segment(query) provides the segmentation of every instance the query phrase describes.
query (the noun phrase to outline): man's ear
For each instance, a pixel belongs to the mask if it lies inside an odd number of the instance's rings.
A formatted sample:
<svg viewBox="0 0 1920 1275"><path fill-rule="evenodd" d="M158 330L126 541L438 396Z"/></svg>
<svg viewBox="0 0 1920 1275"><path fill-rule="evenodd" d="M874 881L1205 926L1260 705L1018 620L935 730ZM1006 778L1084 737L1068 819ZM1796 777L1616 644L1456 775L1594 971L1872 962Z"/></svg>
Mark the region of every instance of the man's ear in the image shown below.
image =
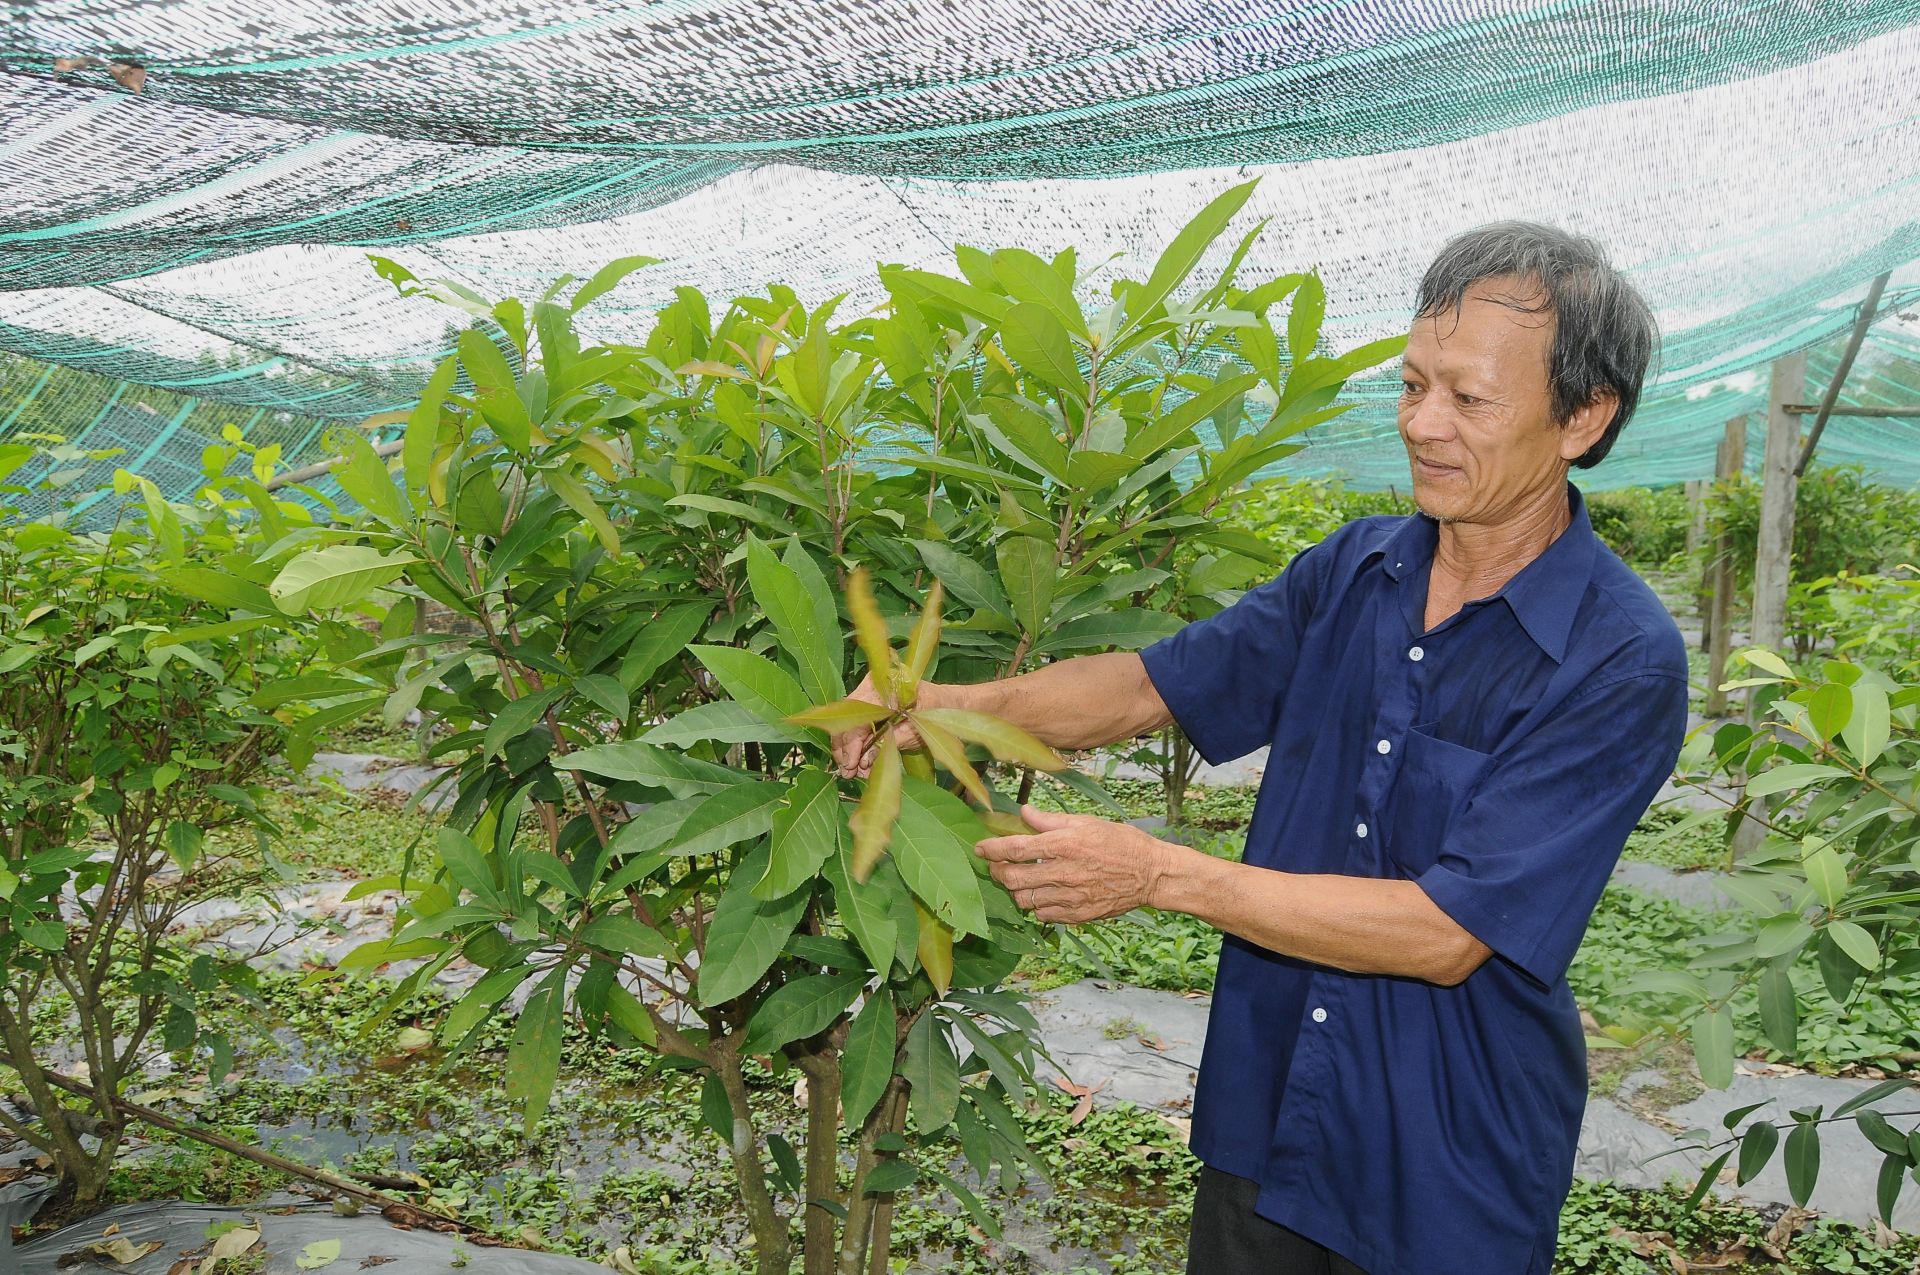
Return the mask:
<svg viewBox="0 0 1920 1275"><path fill-rule="evenodd" d="M1619 399L1617 392L1609 387L1601 387L1595 391L1586 403L1574 411L1562 429L1559 449L1561 457L1570 463L1582 456L1602 438L1618 411Z"/></svg>

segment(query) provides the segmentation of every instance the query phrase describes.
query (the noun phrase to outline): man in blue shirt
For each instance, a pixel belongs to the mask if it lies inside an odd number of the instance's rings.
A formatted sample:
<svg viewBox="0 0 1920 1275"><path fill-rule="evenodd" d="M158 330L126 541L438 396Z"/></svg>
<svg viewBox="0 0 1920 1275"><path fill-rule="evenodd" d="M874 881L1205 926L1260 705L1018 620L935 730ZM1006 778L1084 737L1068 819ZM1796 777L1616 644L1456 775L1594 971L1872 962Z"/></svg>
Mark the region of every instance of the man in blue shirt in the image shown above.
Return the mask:
<svg viewBox="0 0 1920 1275"><path fill-rule="evenodd" d="M1177 722L1210 763L1271 747L1242 862L1225 861L1108 820L1025 809L1034 834L981 841L995 876L1042 920L1082 923L1147 906L1190 913L1225 932L1194 1110L1191 1147L1203 1162L1188 1262L1193 1275L1548 1275L1586 1096L1585 1040L1565 972L1628 833L1674 764L1686 723L1687 671L1683 640L1657 597L1596 538L1568 469L1599 463L1633 412L1655 337L1647 307L1592 243L1541 226L1503 222L1449 243L1423 278L1404 363L1399 419L1419 514L1351 522L1225 610L1141 651L1070 659L997 684L929 688L934 702L998 713L1060 748L1095 747ZM865 769L872 740L856 731L836 741L846 771Z"/></svg>

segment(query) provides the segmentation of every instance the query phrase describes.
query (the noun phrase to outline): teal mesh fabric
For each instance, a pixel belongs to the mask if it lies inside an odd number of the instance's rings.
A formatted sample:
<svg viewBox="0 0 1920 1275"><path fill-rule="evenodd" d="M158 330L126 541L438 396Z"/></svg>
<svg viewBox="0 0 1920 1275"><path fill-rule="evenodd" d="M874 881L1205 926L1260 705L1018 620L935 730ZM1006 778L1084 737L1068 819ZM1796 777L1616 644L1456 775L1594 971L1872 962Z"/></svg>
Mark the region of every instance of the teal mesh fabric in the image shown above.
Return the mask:
<svg viewBox="0 0 1920 1275"><path fill-rule="evenodd" d="M1089 304L1103 292L1100 263L1120 253L1135 274L1199 206L1233 183L1262 179L1240 225L1268 224L1243 267L1248 281L1311 265L1327 282L1326 343L1337 350L1404 329L1417 274L1448 235L1499 217L1545 220L1597 237L1653 303L1666 341L1659 381L1599 482L1669 482L1706 472L1722 420L1754 397L1738 381L1777 355L1841 333L1869 279L1890 269L1889 311L1920 300L1920 3L1793 0L1434 0L1430 3L1156 0L1128 5L690 0L490 5L434 0L407 10L305 0L263 17L257 0L47 0L15 6L0 37L0 352L193 397L209 412L351 422L408 405L466 317L428 299L399 297L367 264L369 250L493 296L530 293L632 252L661 257L587 312L589 336L636 341L680 284L720 301L779 280L815 303L845 292L844 317L881 301L876 262L950 270L954 243L1080 249ZM1389 379L1355 385L1356 412L1315 432L1304 467L1376 486L1400 480ZM1888 477L1907 472L1911 421L1837 421L1828 440ZM0 382L0 421L24 379L10 367ZM69 436L100 409L75 406Z"/></svg>

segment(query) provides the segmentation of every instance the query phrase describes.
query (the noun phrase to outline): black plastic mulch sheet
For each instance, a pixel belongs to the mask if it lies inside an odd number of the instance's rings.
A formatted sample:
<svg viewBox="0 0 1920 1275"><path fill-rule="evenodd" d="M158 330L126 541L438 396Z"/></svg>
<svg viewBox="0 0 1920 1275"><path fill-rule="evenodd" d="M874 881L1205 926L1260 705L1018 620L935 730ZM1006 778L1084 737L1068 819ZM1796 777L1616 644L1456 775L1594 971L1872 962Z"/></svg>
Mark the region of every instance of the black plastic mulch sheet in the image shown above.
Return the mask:
<svg viewBox="0 0 1920 1275"><path fill-rule="evenodd" d="M120 1206L0 1252L0 1275L165 1275L178 1259L206 1253L210 1225L232 1221L260 1225L261 1239L255 1247L267 1255L259 1275L308 1275L295 1262L312 1242L339 1239L339 1256L313 1275L357 1275L364 1270L377 1270L382 1275L445 1275L456 1268L465 1275L605 1275L607 1269L581 1259L511 1248L483 1246L453 1234L398 1228L372 1211L349 1217L335 1213L330 1204L281 1193L250 1209L161 1200ZM137 1248L157 1239L160 1247L124 1265L100 1258L72 1257L99 1240L107 1227L119 1228L108 1239L126 1239Z"/></svg>

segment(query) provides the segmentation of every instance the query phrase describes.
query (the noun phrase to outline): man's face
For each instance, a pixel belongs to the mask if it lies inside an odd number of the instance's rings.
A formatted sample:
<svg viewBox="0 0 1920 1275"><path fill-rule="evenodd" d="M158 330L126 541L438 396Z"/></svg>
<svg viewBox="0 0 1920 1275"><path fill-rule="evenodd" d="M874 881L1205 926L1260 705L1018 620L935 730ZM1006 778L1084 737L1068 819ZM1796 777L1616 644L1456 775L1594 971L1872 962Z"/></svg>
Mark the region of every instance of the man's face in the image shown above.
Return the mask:
<svg viewBox="0 0 1920 1275"><path fill-rule="evenodd" d="M1595 441L1612 414L1609 404L1592 429L1593 409L1585 409L1563 427L1552 419L1548 369L1556 322L1551 309L1529 314L1544 303L1535 282L1507 277L1481 281L1468 289L1458 312L1446 311L1414 322L1405 354L1398 426L1410 456L1414 497L1420 510L1445 522L1499 524L1540 499L1544 490L1558 490L1570 462Z"/></svg>

